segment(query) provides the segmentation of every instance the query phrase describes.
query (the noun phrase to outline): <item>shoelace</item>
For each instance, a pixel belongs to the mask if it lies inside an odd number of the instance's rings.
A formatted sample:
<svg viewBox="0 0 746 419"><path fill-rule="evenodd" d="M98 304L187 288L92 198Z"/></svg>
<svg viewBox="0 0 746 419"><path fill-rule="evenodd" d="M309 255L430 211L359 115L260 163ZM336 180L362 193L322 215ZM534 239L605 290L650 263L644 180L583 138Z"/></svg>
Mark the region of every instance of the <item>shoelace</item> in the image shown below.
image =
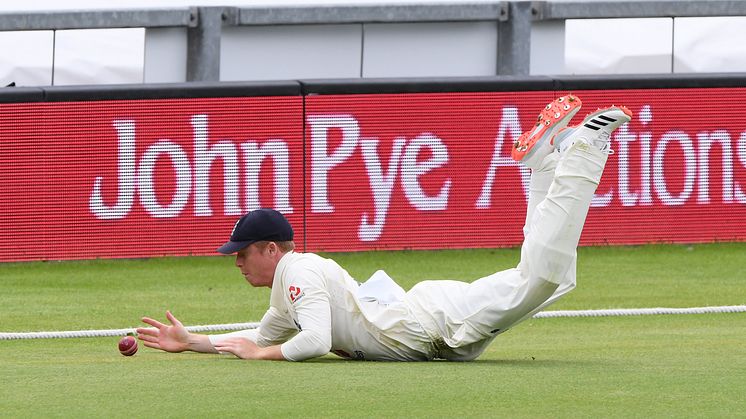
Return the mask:
<svg viewBox="0 0 746 419"><path fill-rule="evenodd" d="M596 147L603 153L610 155L614 154L616 152L610 147L611 142L611 138L610 138L606 140L601 140L597 138L597 139L594 140L594 144L592 144ZM603 144L599 144L599 142L603 142Z"/></svg>
<svg viewBox="0 0 746 419"><path fill-rule="evenodd" d="M610 147L611 139L612 138L606 139L595 138L592 140L585 138L584 140L589 143L592 147L596 147L598 149L603 153L610 155L614 154L616 152ZM564 153L568 149L580 138L579 138L569 144L567 141L562 141L559 147L557 147L556 152L560 153Z"/></svg>

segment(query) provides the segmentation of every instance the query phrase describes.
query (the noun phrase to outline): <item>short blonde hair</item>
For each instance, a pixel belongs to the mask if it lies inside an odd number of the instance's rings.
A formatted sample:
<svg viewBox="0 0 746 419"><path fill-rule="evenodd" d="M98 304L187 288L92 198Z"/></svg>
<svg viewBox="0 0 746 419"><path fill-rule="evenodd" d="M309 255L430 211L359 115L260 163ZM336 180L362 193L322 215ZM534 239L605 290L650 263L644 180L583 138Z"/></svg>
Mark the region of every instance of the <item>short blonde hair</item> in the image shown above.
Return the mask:
<svg viewBox="0 0 746 419"><path fill-rule="evenodd" d="M259 241L255 243L258 248L262 250L268 246L270 242L275 243L281 252L285 253L295 250L295 245L294 241Z"/></svg>

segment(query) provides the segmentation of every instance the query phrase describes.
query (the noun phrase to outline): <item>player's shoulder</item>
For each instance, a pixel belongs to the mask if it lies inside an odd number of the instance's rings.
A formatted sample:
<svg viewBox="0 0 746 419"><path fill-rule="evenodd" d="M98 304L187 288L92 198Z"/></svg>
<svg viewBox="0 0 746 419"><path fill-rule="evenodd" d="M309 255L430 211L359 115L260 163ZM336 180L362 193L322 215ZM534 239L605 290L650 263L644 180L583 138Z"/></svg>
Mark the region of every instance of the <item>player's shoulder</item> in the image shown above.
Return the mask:
<svg viewBox="0 0 746 419"><path fill-rule="evenodd" d="M286 255L287 260L283 261L282 278L286 281L296 278L302 279L304 278L323 277L324 267L326 259L312 253L294 253Z"/></svg>
<svg viewBox="0 0 746 419"><path fill-rule="evenodd" d="M292 253L286 261L280 277L281 288L286 301L292 305L306 300L305 295L315 295L320 292L326 292L329 278L326 270L324 267L324 258L314 254L304 253Z"/></svg>
<svg viewBox="0 0 746 419"><path fill-rule="evenodd" d="M295 269L307 267L321 266L325 263L326 259L316 254L312 253L300 253L294 252L289 254L288 267L290 269Z"/></svg>

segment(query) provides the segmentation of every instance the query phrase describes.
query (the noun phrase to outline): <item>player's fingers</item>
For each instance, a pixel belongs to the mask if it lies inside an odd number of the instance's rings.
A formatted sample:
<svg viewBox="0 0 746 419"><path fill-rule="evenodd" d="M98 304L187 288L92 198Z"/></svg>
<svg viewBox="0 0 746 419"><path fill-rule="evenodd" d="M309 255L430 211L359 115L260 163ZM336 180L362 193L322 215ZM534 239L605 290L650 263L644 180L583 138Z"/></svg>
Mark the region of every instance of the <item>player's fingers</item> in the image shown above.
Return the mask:
<svg viewBox="0 0 746 419"><path fill-rule="evenodd" d="M152 328L137 328L136 331L138 334L138 336L141 335L157 336L160 334L160 330Z"/></svg>
<svg viewBox="0 0 746 419"><path fill-rule="evenodd" d="M144 317L140 320L144 323L148 324L157 328L160 329L167 327L166 325L158 321L148 317Z"/></svg>
<svg viewBox="0 0 746 419"><path fill-rule="evenodd" d="M153 336L138 334L138 339L144 342L156 343L159 342L158 338L154 336Z"/></svg>
<svg viewBox="0 0 746 419"><path fill-rule="evenodd" d="M222 343L221 344L215 345L215 349L222 353L228 353L235 354L235 349L233 345Z"/></svg>
<svg viewBox="0 0 746 419"><path fill-rule="evenodd" d="M166 316L171 323L176 326L183 326L181 322L169 311L167 311L166 314Z"/></svg>
<svg viewBox="0 0 746 419"><path fill-rule="evenodd" d="M157 349L162 350L162 349L158 343L143 341L143 345L147 347Z"/></svg>

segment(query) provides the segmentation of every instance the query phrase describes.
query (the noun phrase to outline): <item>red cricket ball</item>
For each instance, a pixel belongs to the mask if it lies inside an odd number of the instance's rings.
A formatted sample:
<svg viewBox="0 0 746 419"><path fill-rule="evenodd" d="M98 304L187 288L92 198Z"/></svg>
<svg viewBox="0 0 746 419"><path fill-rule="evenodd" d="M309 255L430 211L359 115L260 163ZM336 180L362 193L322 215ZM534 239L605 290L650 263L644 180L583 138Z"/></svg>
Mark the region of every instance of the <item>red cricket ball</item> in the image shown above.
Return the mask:
<svg viewBox="0 0 746 419"><path fill-rule="evenodd" d="M118 345L120 353L125 356L132 356L137 352L138 348L137 340L132 336L125 336L119 341Z"/></svg>

